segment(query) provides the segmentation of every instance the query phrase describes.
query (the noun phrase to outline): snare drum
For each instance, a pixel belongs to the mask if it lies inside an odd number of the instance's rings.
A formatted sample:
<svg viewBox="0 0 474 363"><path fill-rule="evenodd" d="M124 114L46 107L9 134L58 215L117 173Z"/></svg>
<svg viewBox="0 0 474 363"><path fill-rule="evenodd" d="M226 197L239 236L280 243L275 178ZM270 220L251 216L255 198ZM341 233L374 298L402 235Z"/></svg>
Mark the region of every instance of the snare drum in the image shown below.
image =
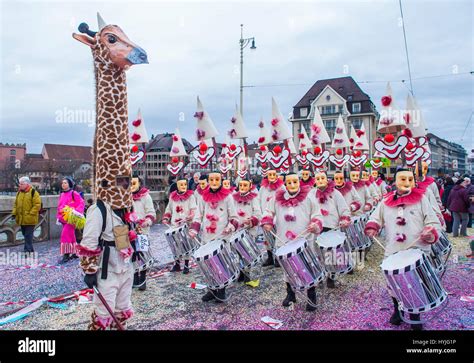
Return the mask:
<svg viewBox="0 0 474 363"><path fill-rule="evenodd" d="M132 257L132 264L135 272L137 272L151 268L155 260L151 251L151 248L147 248L149 249L146 251L135 252Z"/></svg>
<svg viewBox="0 0 474 363"><path fill-rule="evenodd" d="M340 230L345 233L349 242L352 251L361 251L366 249L370 244L365 236L361 227L362 223L361 221L361 217L352 217L352 224L348 227Z"/></svg>
<svg viewBox="0 0 474 363"><path fill-rule="evenodd" d="M175 259L176 260L183 257L191 256L193 252L199 248L199 244L196 239L192 238L188 235L188 228L186 224L175 228L169 228L165 233L165 237L170 247Z"/></svg>
<svg viewBox="0 0 474 363"><path fill-rule="evenodd" d="M229 239L230 245L233 250L237 253L240 258L240 268L243 270L247 270L259 263L262 257L262 253L256 243L254 239L247 229L243 229L233 234Z"/></svg>
<svg viewBox="0 0 474 363"><path fill-rule="evenodd" d="M203 275L207 283L208 289L220 289L229 285L238 278L240 271L239 267L226 246L224 241L219 239L215 239L200 247L194 252L193 256Z"/></svg>
<svg viewBox="0 0 474 363"><path fill-rule="evenodd" d="M311 248L307 240L303 238L294 240L277 249L275 255L286 274L290 285L297 290L301 291L313 287L326 279L326 272L323 265Z"/></svg>
<svg viewBox="0 0 474 363"><path fill-rule="evenodd" d="M347 239L346 234L340 231L334 230L322 233L318 236L317 241L322 261L324 261L325 268L332 279L339 275L348 273L354 268L354 261L352 257L351 248Z"/></svg>
<svg viewBox="0 0 474 363"><path fill-rule="evenodd" d="M384 273L389 288L396 297L399 302L400 309L408 313L417 313L429 311L439 306L447 300L447 294L442 285L430 261L425 253L419 249L409 249L401 251L389 256L382 262L381 267Z"/></svg>
<svg viewBox="0 0 474 363"><path fill-rule="evenodd" d="M263 228L263 233L266 241L269 245L272 251L274 251L276 247L276 239L274 235L275 233L276 235L276 229L273 227L271 231L272 232L267 231L264 229Z"/></svg>

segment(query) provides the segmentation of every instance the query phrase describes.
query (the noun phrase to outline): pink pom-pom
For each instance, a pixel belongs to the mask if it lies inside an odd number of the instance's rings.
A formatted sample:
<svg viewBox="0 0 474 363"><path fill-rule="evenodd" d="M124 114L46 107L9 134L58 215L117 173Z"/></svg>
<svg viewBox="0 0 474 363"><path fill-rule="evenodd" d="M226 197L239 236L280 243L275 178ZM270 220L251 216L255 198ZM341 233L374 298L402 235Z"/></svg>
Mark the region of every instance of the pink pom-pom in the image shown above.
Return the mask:
<svg viewBox="0 0 474 363"><path fill-rule="evenodd" d="M132 124L134 127L138 127L141 123L141 120L139 119L135 120L132 122Z"/></svg>
<svg viewBox="0 0 474 363"><path fill-rule="evenodd" d="M285 236L288 240L292 240L296 238L297 236L294 232L290 231L287 231L285 235Z"/></svg>
<svg viewBox="0 0 474 363"><path fill-rule="evenodd" d="M296 220L296 216L288 214L286 214L285 217L284 215L285 221L290 222L292 222Z"/></svg>
<svg viewBox="0 0 474 363"><path fill-rule="evenodd" d="M276 119L272 119L271 124L271 125L275 127L279 122L279 120L275 118Z"/></svg>
<svg viewBox="0 0 474 363"><path fill-rule="evenodd" d="M139 134L135 133L133 133L131 137L132 140L134 141L138 141L141 137Z"/></svg>

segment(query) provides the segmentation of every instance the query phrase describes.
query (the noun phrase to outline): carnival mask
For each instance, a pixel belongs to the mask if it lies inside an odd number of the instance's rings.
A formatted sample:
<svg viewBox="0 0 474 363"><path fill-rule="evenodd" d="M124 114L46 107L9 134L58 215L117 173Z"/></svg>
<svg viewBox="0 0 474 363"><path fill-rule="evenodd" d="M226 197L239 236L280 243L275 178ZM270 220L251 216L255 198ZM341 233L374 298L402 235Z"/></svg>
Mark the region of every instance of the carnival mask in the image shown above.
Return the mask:
<svg viewBox="0 0 474 363"><path fill-rule="evenodd" d="M239 183L239 191L242 195L247 194L250 190L251 186L251 182L247 180L241 180Z"/></svg>
<svg viewBox="0 0 474 363"><path fill-rule="evenodd" d="M369 172L367 171L362 171L362 173L361 180L366 181L370 180L369 179Z"/></svg>
<svg viewBox="0 0 474 363"><path fill-rule="evenodd" d="M328 181L327 176L325 173L321 172L315 175L315 183L317 187L318 188L323 189L328 185Z"/></svg>
<svg viewBox="0 0 474 363"><path fill-rule="evenodd" d="M377 179L379 174L377 170L372 170L371 174L373 178Z"/></svg>
<svg viewBox="0 0 474 363"><path fill-rule="evenodd" d="M342 172L336 172L334 175L334 181L336 186L341 187L343 186L345 182L344 175Z"/></svg>
<svg viewBox="0 0 474 363"><path fill-rule="evenodd" d="M268 170L267 173L267 178L270 184L276 182L277 178L277 174L276 170Z"/></svg>
<svg viewBox="0 0 474 363"><path fill-rule="evenodd" d="M177 189L180 194L183 194L187 192L188 188L188 183L186 179L181 179L177 181Z"/></svg>
<svg viewBox="0 0 474 363"><path fill-rule="evenodd" d="M226 179L222 181L222 185L224 189L230 189L231 187L231 185L230 180Z"/></svg>
<svg viewBox="0 0 474 363"><path fill-rule="evenodd" d="M355 183L359 182L360 178L360 174L359 171L351 171L350 174L350 178L353 183Z"/></svg>
<svg viewBox="0 0 474 363"><path fill-rule="evenodd" d="M309 180L311 176L311 172L308 170L303 170L301 176L303 181L305 181L305 182Z"/></svg>
<svg viewBox="0 0 474 363"><path fill-rule="evenodd" d="M292 175L287 175L285 179L285 185L288 192L292 195L297 193L300 187L300 182L298 176L295 174L290 174Z"/></svg>
<svg viewBox="0 0 474 363"><path fill-rule="evenodd" d="M401 171L396 174L396 187L399 194L405 194L411 191L411 190L414 185L414 177L413 172L409 171Z"/></svg>
<svg viewBox="0 0 474 363"><path fill-rule="evenodd" d="M203 180L199 180L199 186L203 191L208 185L208 181L205 179L201 179Z"/></svg>
<svg viewBox="0 0 474 363"><path fill-rule="evenodd" d="M209 174L209 183L210 189L215 191L215 190L219 189L222 185L222 177L220 173L213 173Z"/></svg>
<svg viewBox="0 0 474 363"><path fill-rule="evenodd" d="M131 189L132 193L134 193L138 191L140 187L140 183L139 178L134 177L133 179L132 177Z"/></svg>

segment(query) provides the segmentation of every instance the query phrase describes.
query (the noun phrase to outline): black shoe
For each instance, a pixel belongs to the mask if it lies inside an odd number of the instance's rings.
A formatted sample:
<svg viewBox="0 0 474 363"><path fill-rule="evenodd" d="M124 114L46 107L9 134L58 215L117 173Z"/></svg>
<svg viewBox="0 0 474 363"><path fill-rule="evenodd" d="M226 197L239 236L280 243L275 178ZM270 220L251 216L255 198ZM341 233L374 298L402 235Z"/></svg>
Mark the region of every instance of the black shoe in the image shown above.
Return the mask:
<svg viewBox="0 0 474 363"><path fill-rule="evenodd" d="M391 325L400 326L402 322L402 319L400 315L400 311L398 308L398 301L394 298L392 297L393 302L394 306L394 311L389 321Z"/></svg>
<svg viewBox="0 0 474 363"><path fill-rule="evenodd" d="M251 281L249 276L246 274L244 274L244 278L243 282L246 283Z"/></svg>
<svg viewBox="0 0 474 363"><path fill-rule="evenodd" d="M69 254L64 254L62 258L58 263L59 264L64 264L68 262L70 258L69 259Z"/></svg>
<svg viewBox="0 0 474 363"><path fill-rule="evenodd" d="M186 265L183 269L183 274L188 274L190 271L189 267L187 266Z"/></svg>
<svg viewBox="0 0 474 363"><path fill-rule="evenodd" d="M282 306L286 307L290 306L290 302L296 303L296 298L295 293L292 289L290 284L288 283L286 283L287 294L283 302L282 301Z"/></svg>
<svg viewBox="0 0 474 363"><path fill-rule="evenodd" d="M141 272L140 270L140 275L139 279L140 285L138 288L139 291L145 291L146 289L146 270L142 270Z"/></svg>
<svg viewBox="0 0 474 363"><path fill-rule="evenodd" d="M216 295L216 303L224 303L226 299L226 297L225 288L221 288L223 289L218 289Z"/></svg>
<svg viewBox="0 0 474 363"><path fill-rule="evenodd" d="M134 288L138 287L140 283L140 279L139 272L135 272L134 275L132 288L133 286Z"/></svg>
<svg viewBox="0 0 474 363"><path fill-rule="evenodd" d="M424 330L423 329L423 325L421 324L410 324L411 330L418 331ZM420 314L410 314L410 320L415 321L420 321Z"/></svg>
<svg viewBox="0 0 474 363"><path fill-rule="evenodd" d="M354 269L350 270L348 273L349 275L353 275L354 273Z"/></svg>
<svg viewBox="0 0 474 363"><path fill-rule="evenodd" d="M312 304L307 303L306 307L306 311L315 311L316 309L317 300L316 295L316 289L314 286L307 290L307 296L311 303Z"/></svg>
<svg viewBox="0 0 474 363"><path fill-rule="evenodd" d="M330 278L328 278L327 281L327 287L330 288L335 288L335 280L334 280Z"/></svg>
<svg viewBox="0 0 474 363"><path fill-rule="evenodd" d="M267 260L264 261L262 265L262 267L265 267L274 265L274 262L273 255L272 251L268 250L267 252L268 256Z"/></svg>
<svg viewBox="0 0 474 363"><path fill-rule="evenodd" d="M240 273L237 281L239 282L243 282L245 278L245 274L241 271Z"/></svg>
<svg viewBox="0 0 474 363"><path fill-rule="evenodd" d="M215 291L209 290L206 294L202 296L202 301L204 302L208 302L215 299L215 296L213 296L217 293Z"/></svg>
<svg viewBox="0 0 474 363"><path fill-rule="evenodd" d="M175 262L174 266L173 267L170 271L171 272L180 272L181 270L180 264L179 262Z"/></svg>
<svg viewBox="0 0 474 363"><path fill-rule="evenodd" d="M71 260L73 259L77 259L80 258L76 255L78 254L72 254L70 258Z"/></svg>
<svg viewBox="0 0 474 363"><path fill-rule="evenodd" d="M277 258L274 258L274 265L276 268L280 268L281 267L279 263Z"/></svg>

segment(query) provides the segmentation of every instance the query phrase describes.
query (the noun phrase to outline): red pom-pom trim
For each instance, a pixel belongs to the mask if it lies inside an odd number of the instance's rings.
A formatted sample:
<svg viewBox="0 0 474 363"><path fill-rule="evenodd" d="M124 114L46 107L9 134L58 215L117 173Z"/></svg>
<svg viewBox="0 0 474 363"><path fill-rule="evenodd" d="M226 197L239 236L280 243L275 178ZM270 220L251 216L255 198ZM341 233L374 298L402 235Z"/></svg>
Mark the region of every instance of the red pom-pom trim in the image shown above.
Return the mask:
<svg viewBox="0 0 474 363"><path fill-rule="evenodd" d="M390 96L383 96L381 100L382 105L386 107L390 105L392 101L392 97Z"/></svg>
<svg viewBox="0 0 474 363"><path fill-rule="evenodd" d="M320 150L322 149L318 146L314 148L314 153L316 154L320 154L322 150Z"/></svg>
<svg viewBox="0 0 474 363"><path fill-rule="evenodd" d="M138 152L139 149L137 145L134 145L131 150L131 151L135 153Z"/></svg>
<svg viewBox="0 0 474 363"><path fill-rule="evenodd" d="M133 133L131 137L133 141L138 141L141 137L139 134L135 133Z"/></svg>
<svg viewBox="0 0 474 363"><path fill-rule="evenodd" d="M337 149L336 152L337 155L342 155L343 154L343 150L341 149Z"/></svg>
<svg viewBox="0 0 474 363"><path fill-rule="evenodd" d="M384 141L387 143L392 143L395 139L394 135L392 134L386 134L384 137Z"/></svg>
<svg viewBox="0 0 474 363"><path fill-rule="evenodd" d="M132 124L134 127L138 127L141 123L141 120L139 119L135 120L132 122Z"/></svg>
<svg viewBox="0 0 474 363"><path fill-rule="evenodd" d="M236 149L236 145L235 144L231 144L230 146L230 150L233 151L237 150Z"/></svg>

